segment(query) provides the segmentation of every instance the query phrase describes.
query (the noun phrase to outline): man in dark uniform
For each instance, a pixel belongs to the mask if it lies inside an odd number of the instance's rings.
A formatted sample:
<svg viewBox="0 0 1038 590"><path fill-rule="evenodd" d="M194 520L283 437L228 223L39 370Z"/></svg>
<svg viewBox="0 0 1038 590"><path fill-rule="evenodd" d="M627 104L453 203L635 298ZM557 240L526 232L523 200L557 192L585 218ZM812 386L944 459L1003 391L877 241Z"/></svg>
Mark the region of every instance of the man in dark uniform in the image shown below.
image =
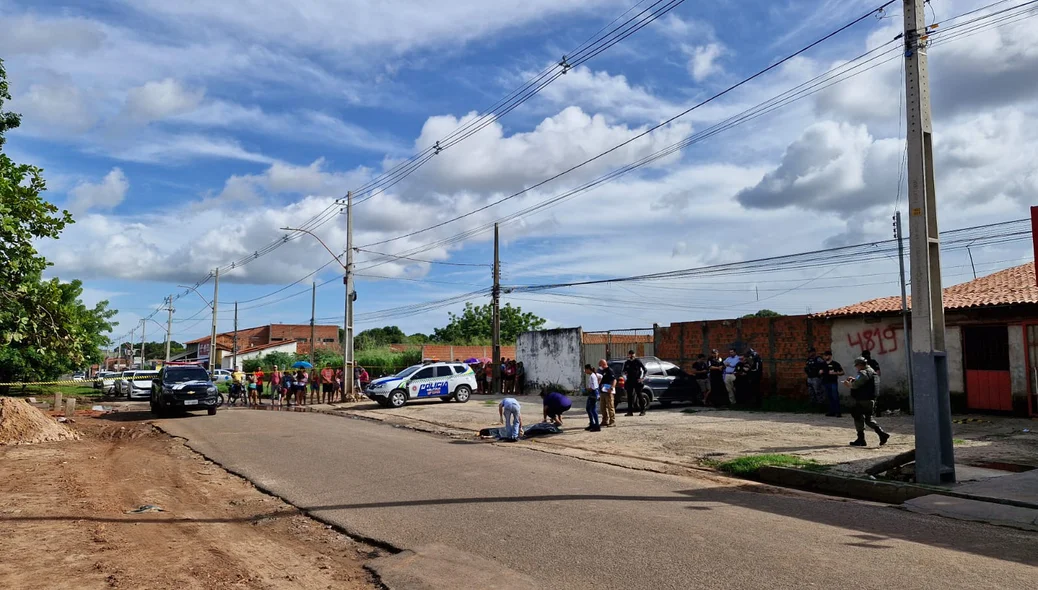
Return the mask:
<svg viewBox="0 0 1038 590"><path fill-rule="evenodd" d="M710 364L705 354L699 354L692 367L694 376L701 394L701 400L704 406L709 405L710 386L709 371Z"/></svg>
<svg viewBox="0 0 1038 590"><path fill-rule="evenodd" d="M858 357L854 363L858 375L848 378L844 382L851 390L851 396L854 400L851 411L857 433L857 438L848 444L852 446L867 446L864 434L864 428L867 424L879 437L880 446L884 445L890 437L874 420L875 402L877 395L877 386L876 373L868 364L866 358Z"/></svg>
<svg viewBox="0 0 1038 590"><path fill-rule="evenodd" d="M815 348L810 348L808 352L805 368L809 393L809 398L812 403L824 404L826 400L826 395L822 384L821 371L825 362L820 355L818 355Z"/></svg>
<svg viewBox="0 0 1038 590"><path fill-rule="evenodd" d="M758 353L753 348L749 348L745 356L750 365L748 402L756 406L761 405L762 401L760 388L762 379L763 365L762 359Z"/></svg>
<svg viewBox="0 0 1038 590"><path fill-rule="evenodd" d="M735 366L735 395L736 403L741 406L749 405L752 400L752 382L753 378L752 373L753 367L750 353L740 355L738 363Z"/></svg>
<svg viewBox="0 0 1038 590"><path fill-rule="evenodd" d="M644 407L641 393L642 387L642 381L647 371L645 366L640 359L635 358L635 352L631 349L628 353L628 360L624 362L622 370L625 376L625 388L627 395L627 411L626 416L633 416L633 412L636 406L638 408L640 416L644 416L646 408Z"/></svg>
<svg viewBox="0 0 1038 590"><path fill-rule="evenodd" d="M863 350L861 354L861 358L865 360L868 366L874 370L877 375L881 375L881 371L880 366L877 360L873 359L871 355L871 351L867 350Z"/></svg>
<svg viewBox="0 0 1038 590"><path fill-rule="evenodd" d="M840 400L838 385L838 377L844 375L844 371L840 363L832 358L832 352L827 350L823 354L823 363L820 367L820 376L822 380L822 384L825 391L829 407L829 411L826 415L832 417L841 417Z"/></svg>

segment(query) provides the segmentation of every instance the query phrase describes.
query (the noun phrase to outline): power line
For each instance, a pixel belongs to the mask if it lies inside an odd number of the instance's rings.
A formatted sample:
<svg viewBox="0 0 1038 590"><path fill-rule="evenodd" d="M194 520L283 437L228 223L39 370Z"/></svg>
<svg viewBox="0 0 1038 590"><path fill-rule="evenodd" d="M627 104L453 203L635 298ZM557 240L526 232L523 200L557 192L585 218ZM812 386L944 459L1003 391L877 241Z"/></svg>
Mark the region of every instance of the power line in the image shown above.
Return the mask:
<svg viewBox="0 0 1038 590"><path fill-rule="evenodd" d="M574 166L492 203L477 208L464 214L428 227L403 234L399 236L367 244L361 247L368 247L380 245L411 237L468 217L491 207L529 192L600 159L631 143L640 139L705 105L727 94L804 53L862 21L878 11L894 3L895 0L889 0L879 7L871 10L848 23L751 75L685 110L602 152Z"/></svg>

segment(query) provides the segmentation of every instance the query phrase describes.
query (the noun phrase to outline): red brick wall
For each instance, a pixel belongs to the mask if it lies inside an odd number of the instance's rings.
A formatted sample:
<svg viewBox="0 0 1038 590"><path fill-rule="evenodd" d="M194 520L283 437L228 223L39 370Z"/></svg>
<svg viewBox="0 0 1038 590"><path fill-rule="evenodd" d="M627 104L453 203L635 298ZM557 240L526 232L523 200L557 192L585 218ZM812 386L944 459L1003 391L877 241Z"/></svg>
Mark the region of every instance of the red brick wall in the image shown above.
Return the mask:
<svg viewBox="0 0 1038 590"><path fill-rule="evenodd" d="M422 346L422 358L426 359L444 361L453 361L457 359L464 361L470 358L488 358L492 357L493 350L492 346L434 345L427 345ZM501 346L501 358L516 359L516 350L515 346Z"/></svg>
<svg viewBox="0 0 1038 590"><path fill-rule="evenodd" d="M303 354L309 354L311 345L310 341L311 330L309 325L289 325L275 324L270 326L270 342L306 339L306 342L298 342L297 351ZM341 344L339 340L339 327L332 325L316 325L315 330L316 347L333 350L341 350ZM332 342L323 342L327 339Z"/></svg>
<svg viewBox="0 0 1038 590"><path fill-rule="evenodd" d="M688 370L698 355L717 348L724 357L731 346L741 353L751 346L760 354L764 365L761 389L764 395L776 395L793 398L807 398L803 366L808 348L814 347L820 352L831 347L831 326L827 320L805 316L785 316L774 318L751 318L674 323L669 326L656 328L656 356L679 365Z"/></svg>

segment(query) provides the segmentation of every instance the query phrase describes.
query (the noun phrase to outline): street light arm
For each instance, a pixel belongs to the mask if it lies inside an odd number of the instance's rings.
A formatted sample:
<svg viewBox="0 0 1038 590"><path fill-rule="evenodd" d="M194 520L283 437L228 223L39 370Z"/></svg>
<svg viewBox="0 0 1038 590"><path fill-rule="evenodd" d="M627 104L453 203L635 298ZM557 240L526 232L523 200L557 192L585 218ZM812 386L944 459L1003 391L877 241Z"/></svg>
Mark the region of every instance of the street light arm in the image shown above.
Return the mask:
<svg viewBox="0 0 1038 590"><path fill-rule="evenodd" d="M178 288L185 288L195 292L211 310L213 306L207 299L206 301L205 297L199 292L198 292L196 288L189 286L182 285L178 285Z"/></svg>
<svg viewBox="0 0 1038 590"><path fill-rule="evenodd" d="M336 255L323 241L320 237L308 230L298 228L282 227L281 230L288 231L296 231L305 233L315 238L342 267L344 271L348 271L347 267L339 259L339 255Z"/></svg>

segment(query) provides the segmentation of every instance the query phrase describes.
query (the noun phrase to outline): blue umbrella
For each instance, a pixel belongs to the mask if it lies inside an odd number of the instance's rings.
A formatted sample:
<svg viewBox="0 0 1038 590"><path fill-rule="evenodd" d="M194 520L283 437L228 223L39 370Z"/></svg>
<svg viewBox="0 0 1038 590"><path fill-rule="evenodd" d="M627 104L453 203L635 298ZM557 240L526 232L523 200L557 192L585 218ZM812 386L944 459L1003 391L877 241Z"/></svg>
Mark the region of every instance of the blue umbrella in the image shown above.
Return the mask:
<svg viewBox="0 0 1038 590"><path fill-rule="evenodd" d="M313 365L306 361L296 361L291 367L296 368L313 369Z"/></svg>

